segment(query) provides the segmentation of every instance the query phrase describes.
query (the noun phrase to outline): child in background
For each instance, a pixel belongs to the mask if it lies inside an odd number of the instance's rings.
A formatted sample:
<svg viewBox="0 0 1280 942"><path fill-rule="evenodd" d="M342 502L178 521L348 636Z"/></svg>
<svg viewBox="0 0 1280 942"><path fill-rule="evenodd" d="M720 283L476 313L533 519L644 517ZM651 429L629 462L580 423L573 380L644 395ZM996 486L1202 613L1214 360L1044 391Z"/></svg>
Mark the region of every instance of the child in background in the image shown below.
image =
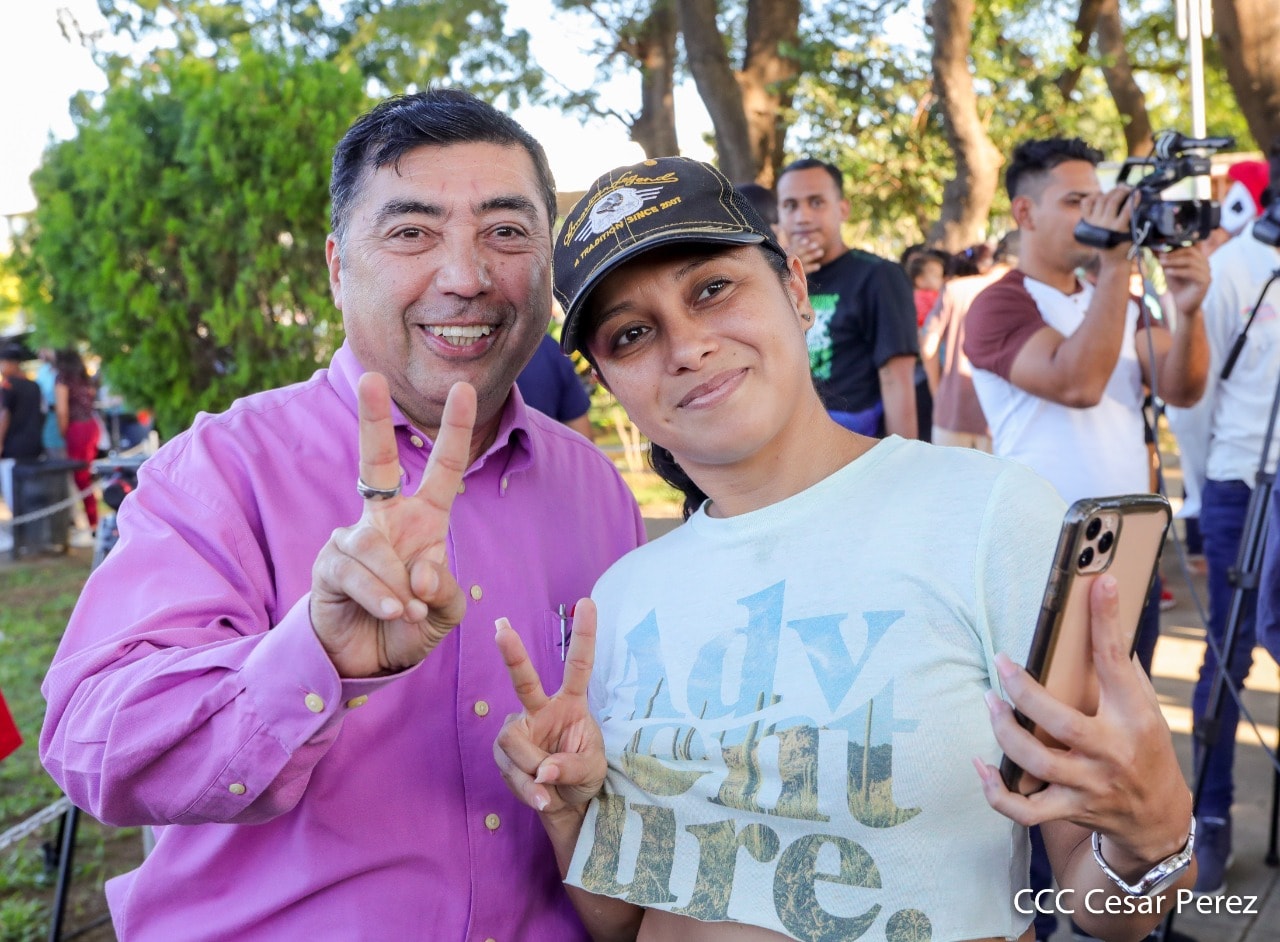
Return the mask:
<svg viewBox="0 0 1280 942"><path fill-rule="evenodd" d="M935 250L928 250L912 255L907 264L907 274L912 283L917 319L917 327L922 327L926 317L936 303L944 283L946 274L946 262L944 256Z"/></svg>

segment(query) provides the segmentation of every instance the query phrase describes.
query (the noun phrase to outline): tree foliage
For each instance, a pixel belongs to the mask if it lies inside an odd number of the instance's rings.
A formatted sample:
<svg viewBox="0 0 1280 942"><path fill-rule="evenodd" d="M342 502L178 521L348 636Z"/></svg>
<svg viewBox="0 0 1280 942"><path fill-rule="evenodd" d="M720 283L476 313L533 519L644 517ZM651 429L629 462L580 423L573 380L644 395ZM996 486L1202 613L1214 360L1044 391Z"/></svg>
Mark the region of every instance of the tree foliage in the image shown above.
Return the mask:
<svg viewBox="0 0 1280 942"><path fill-rule="evenodd" d="M609 112L593 89L550 88L554 81L530 60L527 34L507 28L502 0L98 0L110 26L144 51L112 54L110 37L84 37L109 75L110 90L101 100L80 95L72 106L78 137L51 148L32 183L40 205L10 260L43 341L88 343L102 357L113 386L156 411L167 433L186 425L197 409L221 409L239 394L305 376L337 346L342 332L327 293L323 259L329 150L370 93L399 93L440 81L466 87L506 108L525 100L557 100L567 108ZM593 20L601 39L586 52L601 63L598 79L636 73L638 111L611 110L650 154L676 149L673 84L693 73L718 130L719 163L737 179L771 181L781 161L806 154L830 160L845 171L853 200L852 241L891 254L931 232L949 243L969 236L987 204L965 188L993 185L956 156L961 144L987 138L1003 156L1025 137L1063 134L1081 135L1117 159L1134 146L1115 103L1118 69L1126 115L1148 115L1152 128L1190 130L1184 79L1185 48L1174 34L1171 5L1153 0L956 0L943 28L966 29L973 96L956 84L938 85L931 56L940 45L923 15L932 3L913 0L837 3L815 0L556 0L556 17ZM1205 45L1210 134L1232 134L1246 150L1274 117L1280 78L1274 48L1258 38L1275 0L1221 0L1222 41ZM954 43L948 66L956 76L966 54ZM989 202L997 219L1008 207L999 188ZM957 89L964 93L963 113L946 113ZM991 151L979 145L966 151L971 163Z"/></svg>
<svg viewBox="0 0 1280 942"><path fill-rule="evenodd" d="M39 204L30 224L15 243L15 260L43 340L58 345L84 340L100 356L112 386L136 404L152 406L166 435L186 427L197 410L220 410L240 395L307 376L341 344L340 320L328 295L324 252L329 154L351 119L367 106L360 73L328 62L308 61L296 51L266 51L241 44L234 67L172 52L157 52L150 67L130 80L118 79L98 107L81 112L77 137L52 147L31 182Z"/></svg>
<svg viewBox="0 0 1280 942"><path fill-rule="evenodd" d="M676 128L674 95L678 58L675 0L555 0L562 15L579 16L595 25L595 38L588 40L590 48L584 51L594 59L600 82L591 88L580 90L561 90L559 102L568 110L615 118L626 127L632 140L641 146L647 156L654 157L676 154L679 150ZM639 80L639 108L634 111L603 104L598 87L621 74L637 73Z"/></svg>
<svg viewBox="0 0 1280 942"><path fill-rule="evenodd" d="M195 55L233 61L246 41L265 51L294 51L306 60L326 60L357 69L384 95L420 89L437 80L462 85L491 100L515 107L523 98L538 97L545 76L530 60L527 32L505 29L506 4L499 0L346 0L341 5L313 0L98 0L100 10L113 29L137 41L157 43L183 55ZM139 65L129 56L100 54L108 74L133 71Z"/></svg>
<svg viewBox="0 0 1280 942"><path fill-rule="evenodd" d="M809 65L800 80L788 142L790 156L812 155L832 161L845 171L854 200L850 235L856 243L892 253L921 240L943 213L943 187L957 169L933 83L930 47L919 38L928 35L918 7L903 0L882 0L868 5L831 4L810 10L802 23ZM1067 6L1055 0L985 0L976 4L971 28L971 66L980 122L1001 154L1007 155L1021 139L1059 134L1082 136L1117 161L1126 154L1125 127L1105 80L1103 66L1112 63L1093 41L1080 43L1074 31L1080 2ZM1153 127L1191 131L1183 77L1185 48L1176 38L1171 9L1127 1L1121 4L1126 48ZM1255 145L1237 108L1214 106L1209 113L1209 134L1234 134L1243 150ZM1211 45L1206 47L1206 78L1209 102L1232 101L1220 53ZM1007 197L997 188L991 207L997 219L1007 211Z"/></svg>

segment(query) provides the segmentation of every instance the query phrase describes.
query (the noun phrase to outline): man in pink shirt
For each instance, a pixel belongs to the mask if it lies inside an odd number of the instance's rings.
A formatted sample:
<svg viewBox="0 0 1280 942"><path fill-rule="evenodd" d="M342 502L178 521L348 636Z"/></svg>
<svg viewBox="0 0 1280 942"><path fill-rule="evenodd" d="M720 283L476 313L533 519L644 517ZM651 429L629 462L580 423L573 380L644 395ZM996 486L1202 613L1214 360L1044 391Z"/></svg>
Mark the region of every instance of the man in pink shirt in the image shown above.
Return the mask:
<svg viewBox="0 0 1280 942"><path fill-rule="evenodd" d="M43 687L49 706L40 746L45 765L75 803L108 824L157 826L158 844L139 869L107 883L116 933L128 940L315 939L565 940L583 938L537 815L512 798L493 763L493 742L505 715L519 709L492 639L494 619L506 615L520 631L547 685L558 686L573 605L612 561L642 541L642 520L613 466L588 442L525 406L513 383L548 326L554 187L541 147L513 121L463 92L440 90L385 101L354 124L334 151L332 229L326 248L333 296L344 317L346 344L307 382L245 398L220 415L204 415L147 462L120 516L121 541L86 586Z"/></svg>

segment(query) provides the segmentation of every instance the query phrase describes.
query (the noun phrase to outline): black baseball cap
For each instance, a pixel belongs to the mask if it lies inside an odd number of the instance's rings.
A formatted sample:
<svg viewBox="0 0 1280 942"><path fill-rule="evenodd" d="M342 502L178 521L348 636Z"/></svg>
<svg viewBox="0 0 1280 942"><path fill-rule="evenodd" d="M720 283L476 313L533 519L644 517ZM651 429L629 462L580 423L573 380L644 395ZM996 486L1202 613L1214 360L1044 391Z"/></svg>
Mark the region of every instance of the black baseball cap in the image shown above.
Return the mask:
<svg viewBox="0 0 1280 942"><path fill-rule="evenodd" d="M569 354L580 346L578 334L584 302L603 278L625 261L658 247L676 243L708 243L730 245L760 244L785 258L786 254L767 223L719 170L705 163L682 157L662 157L615 169L598 178L568 214L555 242L553 264L555 296L566 315L561 337L561 348Z"/></svg>

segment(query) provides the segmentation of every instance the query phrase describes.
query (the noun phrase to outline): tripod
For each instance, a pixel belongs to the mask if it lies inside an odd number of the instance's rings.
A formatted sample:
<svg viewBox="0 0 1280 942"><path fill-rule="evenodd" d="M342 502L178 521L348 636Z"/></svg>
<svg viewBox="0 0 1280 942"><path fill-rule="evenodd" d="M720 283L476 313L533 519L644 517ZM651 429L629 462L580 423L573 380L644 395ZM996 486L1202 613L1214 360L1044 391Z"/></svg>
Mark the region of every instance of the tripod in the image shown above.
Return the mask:
<svg viewBox="0 0 1280 942"><path fill-rule="evenodd" d="M1235 689L1228 689L1232 663L1247 609L1258 588L1275 476L1267 467L1280 404L1280 375L1272 399L1253 489L1249 497L1235 562L1228 572L1228 581L1233 589L1221 645L1215 645L1210 631L1205 640L1213 649L1216 665L1204 714L1195 724L1193 732L1197 746L1192 789L1193 813L1198 813L1204 789L1208 761L1219 739L1225 695L1239 697ZM1251 325L1270 287L1280 276L1278 267L1263 286L1243 329L1232 347L1221 374L1224 381L1231 375ZM1272 798L1270 844L1267 859L1269 865L1276 866L1277 802L1280 798L1280 766L1277 766ZM1171 939L1174 915L1171 911L1160 931L1160 939Z"/></svg>

